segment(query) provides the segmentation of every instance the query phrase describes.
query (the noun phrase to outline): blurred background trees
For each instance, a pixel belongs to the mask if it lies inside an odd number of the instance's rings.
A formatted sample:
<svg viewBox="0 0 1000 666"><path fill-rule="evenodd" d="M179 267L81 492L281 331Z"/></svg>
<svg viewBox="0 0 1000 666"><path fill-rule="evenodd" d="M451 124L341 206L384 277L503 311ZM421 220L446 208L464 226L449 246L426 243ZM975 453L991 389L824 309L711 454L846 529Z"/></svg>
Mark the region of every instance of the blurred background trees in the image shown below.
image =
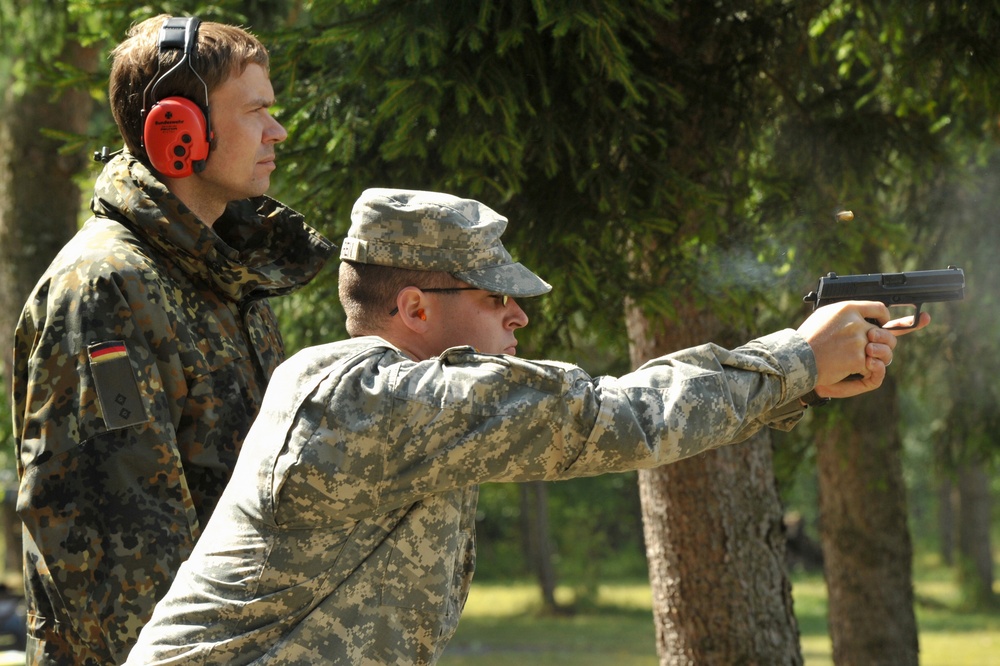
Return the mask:
<svg viewBox="0 0 1000 666"><path fill-rule="evenodd" d="M624 372L652 355L708 340L728 345L799 322L807 312L800 299L822 274L962 266L969 283L966 302L932 307L933 327L905 340L890 383L874 394L812 412L794 432L752 442L651 472L544 485L529 492L502 485L484 487L480 507L480 576L534 576L548 589L556 578L573 584L584 605L604 576L650 576L658 598L659 653L709 663L800 663L782 553L782 513L793 508L822 545L830 594L830 626L836 661L916 663L917 643L910 578L914 548L936 548L953 561L969 606L994 605L991 503L998 414L996 310L997 176L996 143L1000 2L714 0L710 2L370 0L200 3L179 1L127 8L118 3L0 0L1 72L6 83L0 127L0 267L0 341L7 347L22 300L60 242L87 210L91 151L118 144L106 106L106 54L130 23L156 13L189 13L248 26L270 46L279 120L289 129L271 194L297 208L336 243L349 226L349 209L363 188L377 186L437 189L479 199L511 218L506 245L556 287L552 296L525 302L532 324L520 337L523 356L577 361L594 374ZM306 289L276 302L291 349L344 336L333 268ZM706 647L687 620L707 618L728 625L735 644ZM722 610L717 595L748 579L764 582ZM768 648L749 639L765 623L783 638ZM835 221L841 208L855 211L852 222Z"/></svg>

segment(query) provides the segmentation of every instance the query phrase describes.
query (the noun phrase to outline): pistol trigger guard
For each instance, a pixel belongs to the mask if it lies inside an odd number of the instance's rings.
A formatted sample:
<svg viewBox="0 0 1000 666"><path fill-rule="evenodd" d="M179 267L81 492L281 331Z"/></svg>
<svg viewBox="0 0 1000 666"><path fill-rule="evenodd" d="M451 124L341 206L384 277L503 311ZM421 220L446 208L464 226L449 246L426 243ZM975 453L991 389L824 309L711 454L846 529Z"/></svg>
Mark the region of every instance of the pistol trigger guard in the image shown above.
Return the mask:
<svg viewBox="0 0 1000 666"><path fill-rule="evenodd" d="M914 328L916 328L920 320L921 310L923 303L915 304L915 311L913 315L913 322L911 326L905 327L900 327L904 330L908 330Z"/></svg>
<svg viewBox="0 0 1000 666"><path fill-rule="evenodd" d="M920 320L920 316L923 303L913 304L915 308L915 312L912 316L914 322L909 326L895 326L891 329L886 330L908 330L916 328Z"/></svg>

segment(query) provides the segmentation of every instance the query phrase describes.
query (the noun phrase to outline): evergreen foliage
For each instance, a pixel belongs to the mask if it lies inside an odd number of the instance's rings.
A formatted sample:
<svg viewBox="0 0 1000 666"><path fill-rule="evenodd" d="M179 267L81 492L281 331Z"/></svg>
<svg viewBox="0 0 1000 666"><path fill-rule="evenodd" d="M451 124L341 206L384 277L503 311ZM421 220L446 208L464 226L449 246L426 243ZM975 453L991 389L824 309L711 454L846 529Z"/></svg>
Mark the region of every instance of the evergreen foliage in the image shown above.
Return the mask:
<svg viewBox="0 0 1000 666"><path fill-rule="evenodd" d="M997 282L995 177L1000 47L1000 3L990 0L916 3L905 0L714 0L710 2L537 0L450 2L441 0L175 1L136 5L115 0L0 0L0 79L7 85L84 86L103 101L107 71L88 72L55 58L68 38L107 52L130 24L156 13L190 14L247 25L269 45L281 120L291 137L281 148L274 195L294 205L336 242L347 229L351 204L366 186L439 189L480 199L512 219L506 241L517 256L554 284L556 296L525 301L532 322L521 348L527 354L579 361L592 372L623 372L628 365L621 313L626 294L667 320L679 298L716 310L720 318L763 332L806 314L799 298L824 273L963 266L969 281L969 300L936 311L932 329L908 339L904 377L917 409L941 411L930 425L955 459L995 458L997 345L992 329ZM334 265L302 293L276 302L290 349L343 336ZM119 143L103 110L90 137L65 137L67 152ZM801 470L808 427L778 446L780 469ZM854 209L854 222L835 222L835 211ZM593 524L593 531L607 530L614 512ZM858 261L872 253L877 264Z"/></svg>

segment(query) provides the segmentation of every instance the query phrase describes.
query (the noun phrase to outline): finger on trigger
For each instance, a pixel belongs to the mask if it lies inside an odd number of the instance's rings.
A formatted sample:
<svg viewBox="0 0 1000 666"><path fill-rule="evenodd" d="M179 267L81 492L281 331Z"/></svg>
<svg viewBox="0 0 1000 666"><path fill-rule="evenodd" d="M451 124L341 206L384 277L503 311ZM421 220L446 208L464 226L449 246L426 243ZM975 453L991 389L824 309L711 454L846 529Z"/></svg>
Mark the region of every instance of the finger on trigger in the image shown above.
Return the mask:
<svg viewBox="0 0 1000 666"><path fill-rule="evenodd" d="M890 321L891 315L888 306L883 303L876 301L862 301L860 304L860 313L866 319L874 323L877 322L879 326L886 324Z"/></svg>

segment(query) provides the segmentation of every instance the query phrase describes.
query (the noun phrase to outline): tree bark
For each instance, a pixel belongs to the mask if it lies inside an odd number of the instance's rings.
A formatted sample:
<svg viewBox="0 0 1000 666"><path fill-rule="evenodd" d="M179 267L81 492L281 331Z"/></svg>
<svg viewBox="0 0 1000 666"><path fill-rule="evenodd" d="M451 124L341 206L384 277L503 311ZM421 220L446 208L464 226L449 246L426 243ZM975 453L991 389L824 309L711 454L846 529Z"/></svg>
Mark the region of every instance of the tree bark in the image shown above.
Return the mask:
<svg viewBox="0 0 1000 666"><path fill-rule="evenodd" d="M824 409L818 442L817 460L819 479L821 536L829 598L828 620L835 664L852 664L905 666L918 664L918 640L912 581L912 546L908 529L895 385L890 376L880 390Z"/></svg>
<svg viewBox="0 0 1000 666"><path fill-rule="evenodd" d="M765 432L741 444L713 450L661 468L639 472L639 480L659 658L662 665L802 664L798 630L792 607L791 589L784 562L785 540L782 512L773 474L769 434ZM634 308L627 313L633 364L708 340L719 340L722 326L710 315L691 311L682 317L685 327L662 335L651 335L648 321Z"/></svg>

